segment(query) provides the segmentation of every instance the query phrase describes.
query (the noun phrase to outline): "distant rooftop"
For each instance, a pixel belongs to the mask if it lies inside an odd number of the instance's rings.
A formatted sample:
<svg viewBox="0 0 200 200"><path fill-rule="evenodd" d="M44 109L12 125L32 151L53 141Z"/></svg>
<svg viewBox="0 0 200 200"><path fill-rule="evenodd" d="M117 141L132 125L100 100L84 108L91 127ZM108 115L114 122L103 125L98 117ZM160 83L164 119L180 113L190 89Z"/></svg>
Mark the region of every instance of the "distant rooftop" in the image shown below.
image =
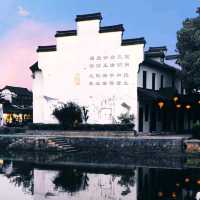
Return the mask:
<svg viewBox="0 0 200 200"><path fill-rule="evenodd" d="M4 88L0 90L0 92L7 89L8 90L9 90L14 93L18 95L32 95L32 92L30 91L26 88L21 87L9 86L5 86Z"/></svg>

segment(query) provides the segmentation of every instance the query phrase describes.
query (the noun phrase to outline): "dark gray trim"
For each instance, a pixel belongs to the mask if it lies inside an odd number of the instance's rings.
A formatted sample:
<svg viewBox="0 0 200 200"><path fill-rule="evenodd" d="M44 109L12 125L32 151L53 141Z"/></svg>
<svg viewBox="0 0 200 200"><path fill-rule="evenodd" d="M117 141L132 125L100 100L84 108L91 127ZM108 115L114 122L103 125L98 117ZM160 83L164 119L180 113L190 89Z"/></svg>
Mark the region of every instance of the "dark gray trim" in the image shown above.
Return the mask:
<svg viewBox="0 0 200 200"><path fill-rule="evenodd" d="M93 13L91 14L77 15L76 18L76 22L81 21L96 20L102 20L102 16L101 13Z"/></svg>
<svg viewBox="0 0 200 200"><path fill-rule="evenodd" d="M149 47L149 51L148 49L149 52L154 52L167 51L167 47L165 46L161 46L159 47Z"/></svg>
<svg viewBox="0 0 200 200"><path fill-rule="evenodd" d="M157 52L152 52L146 51L145 54L146 57L149 58L159 58L157 57L161 58L165 58L165 56L164 52L161 51Z"/></svg>
<svg viewBox="0 0 200 200"><path fill-rule="evenodd" d="M35 73L37 71L41 71L41 69L39 69L38 64L38 62L35 63L31 66L28 68L33 72L31 73Z"/></svg>
<svg viewBox="0 0 200 200"><path fill-rule="evenodd" d="M72 36L76 36L77 35L77 31L75 30L70 30L66 31L57 31L55 35L55 37L61 37Z"/></svg>
<svg viewBox="0 0 200 200"><path fill-rule="evenodd" d="M100 31L98 32L102 33L113 32L122 31L123 33L124 29L123 24L117 24L119 25L108 26L100 27Z"/></svg>
<svg viewBox="0 0 200 200"><path fill-rule="evenodd" d="M178 59L179 55L168 55L164 58L167 60L174 60Z"/></svg>
<svg viewBox="0 0 200 200"><path fill-rule="evenodd" d="M144 38L145 37L140 37L142 38L127 39L123 39L122 42L122 46L132 45L139 44L146 44L146 42Z"/></svg>
<svg viewBox="0 0 200 200"><path fill-rule="evenodd" d="M49 46L40 46L37 48L37 52L45 52L56 51L57 50L56 45L53 45Z"/></svg>

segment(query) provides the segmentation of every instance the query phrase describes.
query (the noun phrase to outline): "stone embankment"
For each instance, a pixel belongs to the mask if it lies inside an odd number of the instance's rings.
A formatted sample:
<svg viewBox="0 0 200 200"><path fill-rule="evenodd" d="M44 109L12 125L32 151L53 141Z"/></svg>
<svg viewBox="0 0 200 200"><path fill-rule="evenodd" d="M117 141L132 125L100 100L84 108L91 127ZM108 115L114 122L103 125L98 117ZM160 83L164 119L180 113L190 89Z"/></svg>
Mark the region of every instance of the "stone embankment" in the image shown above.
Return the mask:
<svg viewBox="0 0 200 200"><path fill-rule="evenodd" d="M130 132L121 132L117 133L109 132L61 132L38 131L34 132L27 132L24 134L0 135L0 144L1 150L7 149L8 150L15 150L38 151L58 151L73 152L77 150L84 150L90 151L95 153L100 152L111 152L122 153L125 155L129 155L137 153L168 154L176 154L176 155L184 153L184 141L185 137L177 136L134 136L134 134Z"/></svg>

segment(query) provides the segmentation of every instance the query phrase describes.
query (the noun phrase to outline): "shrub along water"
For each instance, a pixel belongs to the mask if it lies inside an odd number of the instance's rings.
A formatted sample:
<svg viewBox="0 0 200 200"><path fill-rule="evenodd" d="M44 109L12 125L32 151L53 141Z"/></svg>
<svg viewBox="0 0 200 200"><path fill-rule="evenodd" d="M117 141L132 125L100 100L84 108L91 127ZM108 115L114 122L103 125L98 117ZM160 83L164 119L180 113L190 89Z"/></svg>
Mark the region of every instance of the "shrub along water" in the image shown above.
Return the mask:
<svg viewBox="0 0 200 200"><path fill-rule="evenodd" d="M70 103L64 104L64 105L60 107L55 109L53 112L53 114L64 128L71 128L75 127L82 122L82 112L80 106L77 104L72 102L68 102Z"/></svg>

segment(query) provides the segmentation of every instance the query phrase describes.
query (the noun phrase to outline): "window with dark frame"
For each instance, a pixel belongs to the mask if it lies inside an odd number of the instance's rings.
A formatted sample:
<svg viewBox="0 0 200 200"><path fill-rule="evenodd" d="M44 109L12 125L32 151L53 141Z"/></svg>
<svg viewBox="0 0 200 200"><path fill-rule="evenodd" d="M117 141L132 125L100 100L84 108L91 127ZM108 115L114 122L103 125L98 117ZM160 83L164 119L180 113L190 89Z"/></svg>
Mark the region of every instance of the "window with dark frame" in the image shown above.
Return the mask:
<svg viewBox="0 0 200 200"><path fill-rule="evenodd" d="M143 71L143 88L146 89L147 83L146 85L147 79L147 71Z"/></svg>
<svg viewBox="0 0 200 200"><path fill-rule="evenodd" d="M152 73L152 90L155 90L155 84L156 74L154 73Z"/></svg>

